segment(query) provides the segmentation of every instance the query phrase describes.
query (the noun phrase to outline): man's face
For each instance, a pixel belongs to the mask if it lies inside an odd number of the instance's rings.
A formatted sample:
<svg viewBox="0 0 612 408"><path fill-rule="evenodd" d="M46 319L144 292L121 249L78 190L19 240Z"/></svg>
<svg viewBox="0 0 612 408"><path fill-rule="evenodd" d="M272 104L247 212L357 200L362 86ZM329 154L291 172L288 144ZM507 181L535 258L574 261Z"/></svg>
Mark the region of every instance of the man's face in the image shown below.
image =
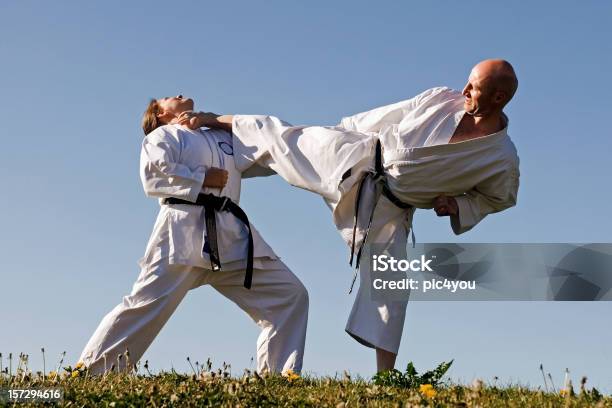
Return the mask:
<svg viewBox="0 0 612 408"><path fill-rule="evenodd" d="M194 106L194 101L190 98L184 98L183 95L179 95L172 97L168 97L162 98L158 100L158 104L160 108L160 117L164 119L164 121L168 123L173 118L177 118L182 112L189 111L193 110Z"/></svg>
<svg viewBox="0 0 612 408"><path fill-rule="evenodd" d="M464 109L469 115L476 116L484 116L489 113L494 104L494 93L486 77L483 76L477 66L472 71L462 92L465 98L464 105Z"/></svg>

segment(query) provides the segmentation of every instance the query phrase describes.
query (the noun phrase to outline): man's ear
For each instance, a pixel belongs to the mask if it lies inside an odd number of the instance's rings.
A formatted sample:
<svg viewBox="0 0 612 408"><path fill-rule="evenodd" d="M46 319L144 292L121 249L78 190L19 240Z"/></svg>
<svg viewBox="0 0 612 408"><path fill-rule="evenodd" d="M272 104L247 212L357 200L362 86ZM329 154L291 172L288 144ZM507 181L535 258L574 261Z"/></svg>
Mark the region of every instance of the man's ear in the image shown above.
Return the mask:
<svg viewBox="0 0 612 408"><path fill-rule="evenodd" d="M507 100L508 96L508 94L504 91L496 91L494 98L494 101L497 103L503 103Z"/></svg>

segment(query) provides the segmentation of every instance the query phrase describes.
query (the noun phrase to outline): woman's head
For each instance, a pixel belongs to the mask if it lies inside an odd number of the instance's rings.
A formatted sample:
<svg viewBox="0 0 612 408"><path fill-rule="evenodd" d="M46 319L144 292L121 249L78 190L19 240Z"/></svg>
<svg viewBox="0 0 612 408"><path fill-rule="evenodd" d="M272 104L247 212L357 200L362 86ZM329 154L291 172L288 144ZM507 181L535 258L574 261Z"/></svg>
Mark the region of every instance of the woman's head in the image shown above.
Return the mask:
<svg viewBox="0 0 612 408"><path fill-rule="evenodd" d="M186 111L191 111L194 107L194 101L190 98L184 98L181 94L174 97L167 97L159 99L152 99L149 103L142 119L142 128L145 134L146 135L162 125L174 123L180 114Z"/></svg>

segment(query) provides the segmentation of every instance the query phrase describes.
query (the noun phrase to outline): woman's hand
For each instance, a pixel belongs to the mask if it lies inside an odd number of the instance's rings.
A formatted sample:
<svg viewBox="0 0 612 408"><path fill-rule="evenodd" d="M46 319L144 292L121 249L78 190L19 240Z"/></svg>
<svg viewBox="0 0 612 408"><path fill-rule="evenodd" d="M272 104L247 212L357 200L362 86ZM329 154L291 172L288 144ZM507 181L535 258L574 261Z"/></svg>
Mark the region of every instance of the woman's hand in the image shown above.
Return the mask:
<svg viewBox="0 0 612 408"><path fill-rule="evenodd" d="M203 187L214 188L218 188L220 189L224 188L228 180L228 173L226 170L214 167L212 167L206 171Z"/></svg>
<svg viewBox="0 0 612 408"><path fill-rule="evenodd" d="M219 115L209 112L203 112L185 111L178 116L177 121L179 124L187 127L194 130L204 126L209 127L211 123L214 123L216 119Z"/></svg>

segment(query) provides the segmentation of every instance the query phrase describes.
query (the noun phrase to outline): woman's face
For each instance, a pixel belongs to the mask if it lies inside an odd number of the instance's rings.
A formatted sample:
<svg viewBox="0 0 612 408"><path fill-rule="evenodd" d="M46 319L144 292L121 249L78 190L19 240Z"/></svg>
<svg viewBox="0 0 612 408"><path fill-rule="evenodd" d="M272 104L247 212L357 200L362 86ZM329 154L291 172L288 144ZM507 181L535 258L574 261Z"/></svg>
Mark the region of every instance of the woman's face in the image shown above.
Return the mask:
<svg viewBox="0 0 612 408"><path fill-rule="evenodd" d="M183 95L177 95L177 96L158 99L158 104L160 108L159 118L163 120L166 123L170 123L174 119L178 118L180 114L186 111L190 111L194 109L194 101L190 98L184 98Z"/></svg>

